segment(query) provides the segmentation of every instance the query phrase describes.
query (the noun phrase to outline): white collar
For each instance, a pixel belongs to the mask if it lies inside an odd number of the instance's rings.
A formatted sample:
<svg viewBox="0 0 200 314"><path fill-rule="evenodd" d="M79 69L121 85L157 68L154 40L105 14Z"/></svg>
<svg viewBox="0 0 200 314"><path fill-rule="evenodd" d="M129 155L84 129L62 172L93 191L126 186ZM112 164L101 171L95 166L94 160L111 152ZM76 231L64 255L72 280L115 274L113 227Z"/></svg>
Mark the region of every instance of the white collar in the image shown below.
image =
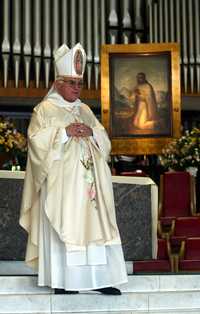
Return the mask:
<svg viewBox="0 0 200 314"><path fill-rule="evenodd" d="M65 107L67 110L72 111L75 109L79 109L79 108L81 104L81 100L79 99L77 99L73 102L69 102L64 99L56 90L53 85L46 96L45 95L44 100L48 100L50 101L57 106L61 107Z"/></svg>

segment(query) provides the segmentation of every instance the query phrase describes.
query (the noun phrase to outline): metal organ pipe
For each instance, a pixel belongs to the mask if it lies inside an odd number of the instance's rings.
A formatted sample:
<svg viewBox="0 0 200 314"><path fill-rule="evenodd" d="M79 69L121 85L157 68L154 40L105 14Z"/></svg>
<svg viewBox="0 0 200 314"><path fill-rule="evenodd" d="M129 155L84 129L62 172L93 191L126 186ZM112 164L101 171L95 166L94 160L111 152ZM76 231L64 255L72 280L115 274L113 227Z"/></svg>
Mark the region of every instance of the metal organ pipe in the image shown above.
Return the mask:
<svg viewBox="0 0 200 314"><path fill-rule="evenodd" d="M78 40L83 46L85 49L85 1L83 0L79 0L78 5Z"/></svg>
<svg viewBox="0 0 200 314"><path fill-rule="evenodd" d="M31 43L31 9L31 0L24 0L23 12L24 30L24 43L23 50L25 55L31 55L32 50Z"/></svg>
<svg viewBox="0 0 200 314"><path fill-rule="evenodd" d="M130 0L124 0L122 3L123 7L122 5L122 27L125 28L131 28L132 26L131 16L130 11Z"/></svg>
<svg viewBox="0 0 200 314"><path fill-rule="evenodd" d="M140 31L144 29L144 26L142 14L142 7L143 1L141 0L135 0L134 3L134 20L136 32L138 30Z"/></svg>
<svg viewBox="0 0 200 314"><path fill-rule="evenodd" d="M194 15L192 2L190 0L188 3L188 16L189 20L188 31L188 41L189 47L188 45L189 57L189 65L190 83L191 91L193 94L194 90L194 61L195 63L194 56L194 36L193 19Z"/></svg>
<svg viewBox="0 0 200 314"><path fill-rule="evenodd" d="M53 54L55 51L60 45L59 34L60 36L59 25L60 21L59 16L59 5L60 1L58 0L53 0L53 30L52 34L53 44Z"/></svg>
<svg viewBox="0 0 200 314"><path fill-rule="evenodd" d="M105 44L106 42L106 9L105 0L100 0L100 22L101 36L100 38L101 44Z"/></svg>
<svg viewBox="0 0 200 314"><path fill-rule="evenodd" d="M186 64L188 63L187 46L187 26L186 9L186 0L182 0L182 41L183 57L183 63Z"/></svg>
<svg viewBox="0 0 200 314"><path fill-rule="evenodd" d="M108 20L109 26L113 27L117 27L119 25L119 21L117 11L117 1L115 0L110 0L109 3L109 13Z"/></svg>
<svg viewBox="0 0 200 314"><path fill-rule="evenodd" d="M68 22L67 24L69 13L68 15L69 10L68 6L69 2L66 0L61 0L61 41L63 45L65 43L67 46L69 41L68 36Z"/></svg>
<svg viewBox="0 0 200 314"><path fill-rule="evenodd" d="M175 3L176 7L175 5L176 19L175 18L176 22L176 32L175 41L179 43L181 42L181 30L180 32L181 24L181 15L180 0L177 0Z"/></svg>
<svg viewBox="0 0 200 314"><path fill-rule="evenodd" d="M163 20L163 0L159 0L159 4L158 2L159 7L158 8L159 12L158 16L159 22L159 42L163 43L162 42L164 41L163 34L164 36Z"/></svg>
<svg viewBox="0 0 200 314"><path fill-rule="evenodd" d="M33 24L34 25L33 34L34 47L33 48L34 56L41 56L42 49L41 48L41 13L40 0L34 0L33 13L34 18L33 21L34 21Z"/></svg>
<svg viewBox="0 0 200 314"><path fill-rule="evenodd" d="M50 0L44 0L44 11L45 17L43 26L44 36L44 42L43 44L44 48L43 52L44 58L45 79L45 87L48 88L49 86L50 67L51 61L51 53L50 34L50 28L51 22L50 13L50 9L51 5Z"/></svg>
<svg viewBox="0 0 200 314"><path fill-rule="evenodd" d="M70 39L71 47L75 45L76 43L76 2L75 0L71 0L70 5Z"/></svg>
<svg viewBox="0 0 200 314"><path fill-rule="evenodd" d="M44 49L43 53L45 58L49 58L51 57L51 53L50 36L50 27L51 23L50 14L50 0L44 0L44 9L45 19L43 19L44 23L43 25L44 35L43 33L44 41Z"/></svg>
<svg viewBox="0 0 200 314"><path fill-rule="evenodd" d="M27 89L29 87L30 75L30 66L32 49L31 30L32 23L31 22L31 0L24 0L23 11L23 15L24 37L24 41L23 50L24 54L25 72L25 85Z"/></svg>
<svg viewBox="0 0 200 314"><path fill-rule="evenodd" d="M4 0L3 5L3 34L2 49L2 53L10 53L10 0Z"/></svg>
<svg viewBox="0 0 200 314"><path fill-rule="evenodd" d="M175 4L175 17L176 15L175 24L176 31L175 36L175 41L181 44L181 13L180 0L177 0ZM181 65L182 63L182 52L181 50L180 63Z"/></svg>
<svg viewBox="0 0 200 314"><path fill-rule="evenodd" d="M170 36L170 41L173 42L175 41L175 28L174 15L174 11L175 7L174 4L174 0L170 0L169 5L170 9L169 20L170 29L169 31L170 33L169 38Z"/></svg>
<svg viewBox="0 0 200 314"><path fill-rule="evenodd" d="M13 22L14 20L13 27L13 43L12 47L14 55L15 54L20 54L21 52L21 8L22 10L21 4L21 0L13 0Z"/></svg>
<svg viewBox="0 0 200 314"><path fill-rule="evenodd" d="M87 60L90 62L92 62L93 57L92 52L92 19L91 21L92 13L92 4L91 0L86 0L86 33L86 44Z"/></svg>
<svg viewBox="0 0 200 314"><path fill-rule="evenodd" d="M94 31L94 62L97 63L100 61L99 54L99 45L100 41L99 34L100 36L99 19L99 15L98 4L98 0L94 0L93 4L95 5L93 6L94 10L93 14L94 20L94 25L93 23Z"/></svg>
<svg viewBox="0 0 200 314"><path fill-rule="evenodd" d="M123 44L129 44L130 43L131 31L129 30L124 30L122 33L122 40Z"/></svg>
<svg viewBox="0 0 200 314"><path fill-rule="evenodd" d="M99 18L99 13L98 0L94 0L93 3L93 18L94 36L93 34L94 40L94 67L95 89L98 89L99 77L99 65L100 59L99 52L100 46L100 41L99 34L100 36Z"/></svg>
<svg viewBox="0 0 200 314"><path fill-rule="evenodd" d="M158 4L156 3L154 3L153 11L154 15L153 23L154 25L153 32L154 30L154 42L157 43L158 41Z"/></svg>
<svg viewBox="0 0 200 314"><path fill-rule="evenodd" d="M60 45L59 34L60 36L59 27L59 20L60 22L59 15L59 0L53 0L53 25L52 36L53 42L52 40L53 45L52 47L53 53L55 52ZM54 75L56 79L56 71L54 66Z"/></svg>
<svg viewBox="0 0 200 314"><path fill-rule="evenodd" d="M122 4L123 4L122 9L122 41L124 44L128 44L130 41L131 31L132 23L130 9L130 0L124 0Z"/></svg>
<svg viewBox="0 0 200 314"><path fill-rule="evenodd" d="M8 77L8 68L10 49L11 48L10 41L10 0L4 0L3 5L3 32L2 51L3 62L4 76L3 74L4 80L4 87L7 87Z"/></svg>
<svg viewBox="0 0 200 314"><path fill-rule="evenodd" d="M42 52L41 43L41 30L42 32L41 25L41 9L40 4L41 4L40 0L34 0L33 5L33 22L34 20L33 27L33 52L34 58L35 76L35 80L36 88L40 87L39 86L40 78L41 56Z"/></svg>
<svg viewBox="0 0 200 314"><path fill-rule="evenodd" d="M186 0L182 0L181 5L182 3L182 47L183 55L182 59L183 65L183 71L184 87L184 91L187 92L188 81L187 76L188 78L188 63L187 46L187 30L186 9Z"/></svg>
<svg viewBox="0 0 200 314"><path fill-rule="evenodd" d="M194 4L194 9L195 25L195 47L196 57L196 61L199 65L200 63L200 20L199 16L200 8L200 4L199 0L193 0L195 1Z"/></svg>
<svg viewBox="0 0 200 314"><path fill-rule="evenodd" d="M188 16L189 20L188 29L188 39L189 47L188 45L189 53L189 59L190 63L194 64L194 30L193 23L194 13L192 3L190 0L188 3Z"/></svg>
<svg viewBox="0 0 200 314"><path fill-rule="evenodd" d="M117 10L117 1L115 0L110 0L109 3L108 23L108 25L109 28L111 27L113 28L109 29L109 33L108 31L109 39L109 43L111 44L115 44L117 43L118 33L119 21Z"/></svg>
<svg viewBox="0 0 200 314"><path fill-rule="evenodd" d="M87 85L88 89L91 89L92 69L92 63L91 63L93 59L92 48L92 18L91 20L92 14L92 4L91 0L86 0L86 47L87 61L88 61L86 69L87 75Z"/></svg>
<svg viewBox="0 0 200 314"><path fill-rule="evenodd" d="M19 84L19 74L20 66L21 46L21 15L22 5L21 0L14 0L13 3L13 42L12 47L14 60L15 80L15 87L17 88Z"/></svg>
<svg viewBox="0 0 200 314"><path fill-rule="evenodd" d="M169 0L164 0L164 30L165 38L165 42L169 42L169 28L168 30L169 24Z"/></svg>
<svg viewBox="0 0 200 314"><path fill-rule="evenodd" d="M194 0L194 9L195 31L195 52L196 64L196 68L197 86L197 93L200 93L200 24L199 19L200 5L199 0Z"/></svg>
<svg viewBox="0 0 200 314"><path fill-rule="evenodd" d="M149 23L149 42L152 43L153 41L153 11L152 4L151 0L149 0L148 7Z"/></svg>

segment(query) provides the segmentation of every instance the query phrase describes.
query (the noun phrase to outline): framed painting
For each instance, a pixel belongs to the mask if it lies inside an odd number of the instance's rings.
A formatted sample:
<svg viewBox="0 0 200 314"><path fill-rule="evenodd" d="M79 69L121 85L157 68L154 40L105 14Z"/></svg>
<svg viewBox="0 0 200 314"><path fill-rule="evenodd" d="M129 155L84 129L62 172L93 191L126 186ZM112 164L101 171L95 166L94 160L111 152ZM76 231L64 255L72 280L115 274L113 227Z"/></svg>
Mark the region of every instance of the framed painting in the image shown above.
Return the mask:
<svg viewBox="0 0 200 314"><path fill-rule="evenodd" d="M180 89L180 66L179 45L175 43L169 44L149 44L103 45L101 53L101 94L102 122L106 129L110 137L112 144L112 155L118 155L159 154L164 146L175 137L179 137L181 126Z"/></svg>

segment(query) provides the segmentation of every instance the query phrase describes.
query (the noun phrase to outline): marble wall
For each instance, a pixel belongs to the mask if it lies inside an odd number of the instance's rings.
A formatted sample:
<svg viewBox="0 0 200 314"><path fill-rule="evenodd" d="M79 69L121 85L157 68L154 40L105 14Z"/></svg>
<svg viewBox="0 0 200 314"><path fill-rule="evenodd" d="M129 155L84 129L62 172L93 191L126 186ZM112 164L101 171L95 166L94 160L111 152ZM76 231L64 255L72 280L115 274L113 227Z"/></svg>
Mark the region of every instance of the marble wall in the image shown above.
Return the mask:
<svg viewBox="0 0 200 314"><path fill-rule="evenodd" d="M18 222L19 218L20 205L21 201L23 185L23 180L15 179L5 179L1 178L0 181L0 260L22 260L24 259L27 237L26 233L20 226Z"/></svg>
<svg viewBox="0 0 200 314"><path fill-rule="evenodd" d="M121 236L123 249L126 261L133 260L137 260L150 259L152 256L152 239L151 235L152 231L151 226L152 226L151 219L151 185L140 185L120 183L114 183L114 194L116 210L117 220Z"/></svg>

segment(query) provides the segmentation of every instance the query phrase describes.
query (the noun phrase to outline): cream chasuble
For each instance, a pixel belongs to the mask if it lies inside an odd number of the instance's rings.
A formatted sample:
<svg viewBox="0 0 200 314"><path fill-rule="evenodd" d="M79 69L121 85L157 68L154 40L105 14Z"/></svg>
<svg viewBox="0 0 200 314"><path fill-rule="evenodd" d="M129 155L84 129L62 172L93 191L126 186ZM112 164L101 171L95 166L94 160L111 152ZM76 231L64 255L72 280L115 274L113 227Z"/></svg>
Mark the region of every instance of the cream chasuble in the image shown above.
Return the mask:
<svg viewBox="0 0 200 314"><path fill-rule="evenodd" d="M28 241L26 255L26 262L32 266L39 267L39 271L43 269L39 277L39 284L54 287L62 287L66 289L87 289L106 286L119 283L126 282L126 273L118 228L116 222L111 175L107 162L110 150L110 142L104 129L87 105L83 104L78 99L75 103L69 104L52 89L46 98L34 110L28 131L29 150L21 210L20 223L28 232ZM116 273L113 278L109 277L104 281L92 283L92 278L85 284L75 284L64 283L56 279L49 282L50 275L44 276L45 270L45 260L44 256L49 254L47 261L54 252L49 248L53 245L55 250L56 246L60 247L59 252L56 256L62 260L62 267L69 271L67 277L72 277L70 283L77 281L72 278L81 272L89 260L93 261L89 267L88 272L92 272L96 268L97 273L103 266L105 274L114 267L118 268L118 262L121 266L121 274ZM76 139L71 137L63 142L63 133L65 136L65 128L68 124L79 121L91 127L93 131L93 137ZM78 266L73 265L73 255L79 259ZM98 251L100 256L106 256L96 262L94 256L98 256ZM87 257L84 263L84 252L87 252ZM76 275L72 276L74 267ZM90 255L90 248L93 248ZM96 254L91 253L96 250ZM86 277L90 277L87 272ZM63 266L63 257L65 261ZM43 275L46 279L42 279Z"/></svg>

